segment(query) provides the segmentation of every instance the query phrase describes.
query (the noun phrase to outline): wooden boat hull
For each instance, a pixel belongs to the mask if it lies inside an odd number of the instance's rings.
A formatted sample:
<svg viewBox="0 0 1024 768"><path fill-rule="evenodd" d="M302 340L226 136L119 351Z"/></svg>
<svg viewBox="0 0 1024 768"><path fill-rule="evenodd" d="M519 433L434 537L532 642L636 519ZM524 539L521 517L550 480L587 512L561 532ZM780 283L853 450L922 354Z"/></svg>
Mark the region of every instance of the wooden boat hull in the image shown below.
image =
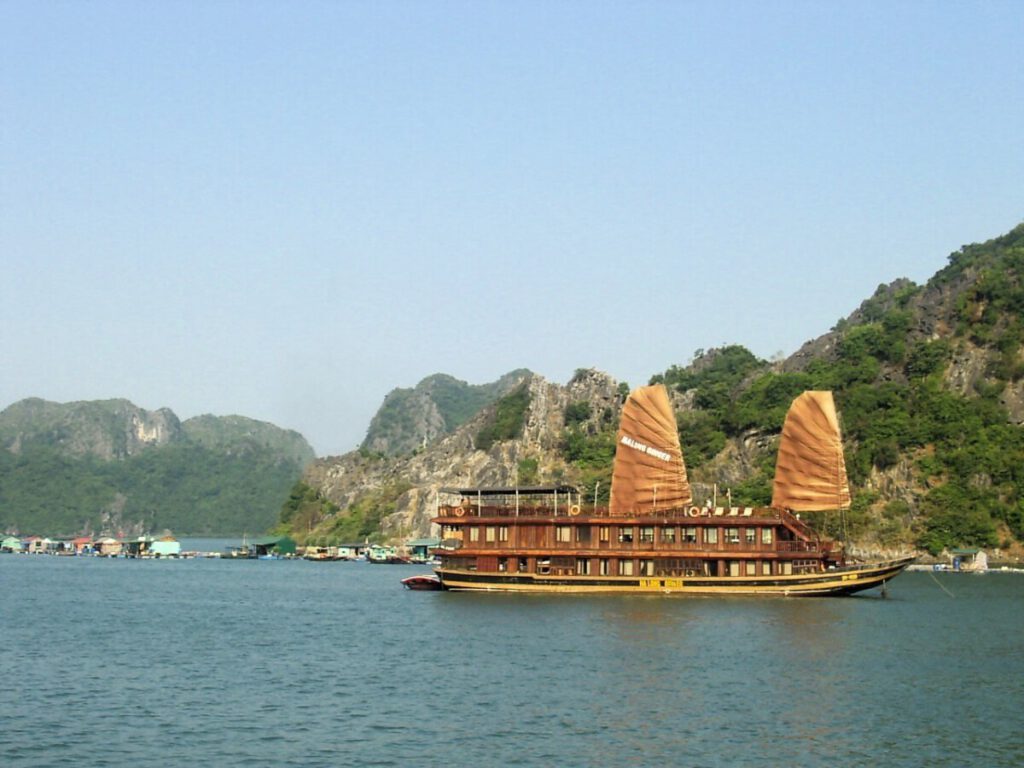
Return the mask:
<svg viewBox="0 0 1024 768"><path fill-rule="evenodd" d="M594 593L615 594L638 593L696 595L830 596L847 595L881 586L904 570L915 558L910 557L890 561L845 567L816 573L757 577L641 577L553 576L525 573L495 573L441 568L436 571L446 590L456 590L551 593Z"/></svg>

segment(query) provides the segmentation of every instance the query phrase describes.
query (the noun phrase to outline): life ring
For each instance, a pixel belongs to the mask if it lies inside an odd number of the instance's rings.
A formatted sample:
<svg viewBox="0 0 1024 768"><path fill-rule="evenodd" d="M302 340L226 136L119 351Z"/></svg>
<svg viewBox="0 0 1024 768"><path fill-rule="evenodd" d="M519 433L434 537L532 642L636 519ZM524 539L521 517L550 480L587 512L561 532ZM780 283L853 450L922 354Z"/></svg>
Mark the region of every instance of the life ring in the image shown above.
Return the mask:
<svg viewBox="0 0 1024 768"><path fill-rule="evenodd" d="M569 509L569 514L573 516L579 515L581 510L579 505L572 505Z"/></svg>
<svg viewBox="0 0 1024 768"><path fill-rule="evenodd" d="M700 516L701 512L700 508L696 506L689 507L688 513L690 517L696 517Z"/></svg>
<svg viewBox="0 0 1024 768"><path fill-rule="evenodd" d="M466 510L462 507L456 507L455 512L455 516L460 517L464 516Z"/></svg>

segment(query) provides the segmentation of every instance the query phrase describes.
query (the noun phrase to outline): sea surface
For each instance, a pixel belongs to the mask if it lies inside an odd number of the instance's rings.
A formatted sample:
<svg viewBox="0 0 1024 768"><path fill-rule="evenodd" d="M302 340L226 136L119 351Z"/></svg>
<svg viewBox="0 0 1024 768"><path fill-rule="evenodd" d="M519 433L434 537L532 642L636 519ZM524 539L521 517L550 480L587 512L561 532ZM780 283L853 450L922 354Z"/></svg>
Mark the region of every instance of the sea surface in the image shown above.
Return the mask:
<svg viewBox="0 0 1024 768"><path fill-rule="evenodd" d="M490 766L1020 766L1024 757L1024 574L903 574L890 584L886 599L877 592L850 598L726 598L554 596L409 592L398 581L423 568L346 562L97 559L0 554L0 766Z"/></svg>

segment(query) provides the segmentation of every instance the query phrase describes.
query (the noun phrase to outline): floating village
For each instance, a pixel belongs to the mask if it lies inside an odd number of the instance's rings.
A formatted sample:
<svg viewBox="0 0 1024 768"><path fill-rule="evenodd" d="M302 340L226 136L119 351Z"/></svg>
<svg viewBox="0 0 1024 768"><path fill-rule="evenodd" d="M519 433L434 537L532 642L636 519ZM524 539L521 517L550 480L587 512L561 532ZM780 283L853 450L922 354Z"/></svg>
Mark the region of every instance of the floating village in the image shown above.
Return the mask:
<svg viewBox="0 0 1024 768"><path fill-rule="evenodd" d="M216 551L183 549L181 541L170 535L156 537L144 535L132 538L105 536L98 537L84 536L67 539L34 536L22 537L8 535L0 539L0 553L5 554L136 559L182 559L209 558L233 560L275 560L298 559L320 562L343 561L363 561L379 564L411 564L429 565L437 562L431 553L441 543L439 539L412 539L397 547L365 542L331 546L299 546L288 536L269 536L250 539L244 537L239 545Z"/></svg>

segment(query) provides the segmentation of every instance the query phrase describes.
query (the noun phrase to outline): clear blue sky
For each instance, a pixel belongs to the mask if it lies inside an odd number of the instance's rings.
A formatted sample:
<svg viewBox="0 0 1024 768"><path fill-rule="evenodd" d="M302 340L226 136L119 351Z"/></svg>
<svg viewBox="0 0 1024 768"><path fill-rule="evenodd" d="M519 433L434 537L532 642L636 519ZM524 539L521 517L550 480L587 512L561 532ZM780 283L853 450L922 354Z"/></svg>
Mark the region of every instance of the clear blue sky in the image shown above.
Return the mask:
<svg viewBox="0 0 1024 768"><path fill-rule="evenodd" d="M146 408L170 407L180 416L238 413L298 429L322 455L354 449L387 391L441 371L478 384L522 366L564 383L576 368L594 366L636 386L699 349L740 342L762 357L791 353L847 315L881 283L903 276L923 283L963 244L1001 235L1024 219L1024 4L1017 2L50 2L5 0L0 12L0 408L29 395L60 401L125 397Z"/></svg>

